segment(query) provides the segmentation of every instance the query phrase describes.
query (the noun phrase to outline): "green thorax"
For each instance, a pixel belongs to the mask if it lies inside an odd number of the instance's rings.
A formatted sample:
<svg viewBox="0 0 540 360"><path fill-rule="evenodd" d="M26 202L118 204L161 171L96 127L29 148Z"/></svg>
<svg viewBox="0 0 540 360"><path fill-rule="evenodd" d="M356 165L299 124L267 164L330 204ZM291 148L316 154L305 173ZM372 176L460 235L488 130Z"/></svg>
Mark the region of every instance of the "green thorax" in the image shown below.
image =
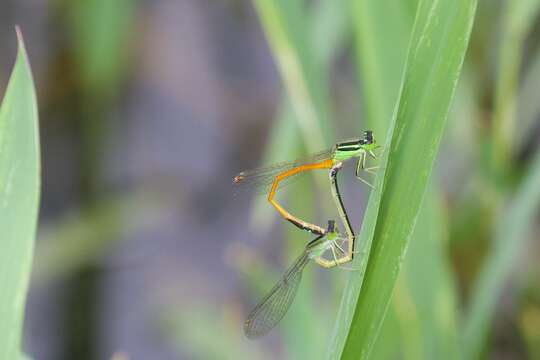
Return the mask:
<svg viewBox="0 0 540 360"><path fill-rule="evenodd" d="M340 149L336 147L334 151L333 160L336 161L343 162L348 160L352 158L359 157L362 153L366 152L366 150L360 147L358 149L354 150L340 150Z"/></svg>
<svg viewBox="0 0 540 360"><path fill-rule="evenodd" d="M309 258L313 259L314 258L322 256L324 253L332 247L332 242L341 235L336 229L335 231L331 231L327 232L324 236L322 236L309 244L307 249Z"/></svg>
<svg viewBox="0 0 540 360"><path fill-rule="evenodd" d="M375 139L373 137L372 131L368 130L364 132L364 138L357 138L341 142L336 144L335 146L333 158L334 161L339 161L343 162L352 158L359 157L369 151L375 149L376 145Z"/></svg>

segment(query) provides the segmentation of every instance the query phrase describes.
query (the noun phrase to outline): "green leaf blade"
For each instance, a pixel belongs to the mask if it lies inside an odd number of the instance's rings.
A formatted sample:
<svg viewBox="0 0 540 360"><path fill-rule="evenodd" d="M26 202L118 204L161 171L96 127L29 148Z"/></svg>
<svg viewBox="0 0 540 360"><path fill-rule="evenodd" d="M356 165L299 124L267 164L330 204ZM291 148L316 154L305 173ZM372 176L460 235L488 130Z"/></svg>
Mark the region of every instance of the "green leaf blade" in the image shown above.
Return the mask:
<svg viewBox="0 0 540 360"><path fill-rule="evenodd" d="M0 359L12 359L19 356L25 300L30 276L38 211L40 180L40 171L37 102L29 63L20 31L17 30L18 38L18 54L0 111L0 247L0 318Z"/></svg>
<svg viewBox="0 0 540 360"><path fill-rule="evenodd" d="M381 164L384 168L377 179L378 189L371 195L364 224L358 241L362 248L372 241L368 265L364 278L361 271L352 275L344 296L334 340L331 346L330 358L355 359L368 357L379 332L424 196L446 120L450 104L461 69L468 42L476 8L476 1L425 1L419 2L396 116ZM358 292L358 283L363 280L360 293L350 321L347 317L353 312L342 307L354 305L354 293ZM343 333L347 323L351 323L348 332ZM340 336L347 336L341 346Z"/></svg>

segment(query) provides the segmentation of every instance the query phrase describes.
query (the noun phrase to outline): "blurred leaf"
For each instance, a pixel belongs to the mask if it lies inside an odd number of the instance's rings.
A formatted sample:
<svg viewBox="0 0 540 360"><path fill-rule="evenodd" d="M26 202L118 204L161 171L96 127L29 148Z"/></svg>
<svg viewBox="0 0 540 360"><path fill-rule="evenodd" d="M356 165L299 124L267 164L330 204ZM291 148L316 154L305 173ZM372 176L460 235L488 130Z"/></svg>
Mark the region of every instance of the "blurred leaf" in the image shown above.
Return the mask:
<svg viewBox="0 0 540 360"><path fill-rule="evenodd" d="M415 8L417 1L367 0L352 0L352 14L354 21L356 43L355 47L358 71L361 76L361 81L365 106L365 114L363 121L365 128L373 130L379 142L384 143L388 127L398 95L406 58L407 46L410 37Z"/></svg>
<svg viewBox="0 0 540 360"><path fill-rule="evenodd" d="M524 41L535 20L540 9L540 0L507 0L502 12L503 22L502 38L500 43L497 76L495 88L495 106L493 120L493 158L495 169L504 171L508 165L514 145L516 114L516 104L517 87L523 51Z"/></svg>
<svg viewBox="0 0 540 360"><path fill-rule="evenodd" d="M352 26L350 15L347 8L342 2L328 1L322 1L313 5L313 8L308 19L308 31L310 39L310 43L313 53L321 69L326 69L343 48L351 34Z"/></svg>
<svg viewBox="0 0 540 360"><path fill-rule="evenodd" d="M262 164L270 164L291 159L300 157L299 147L297 143L298 137L298 132L297 125L294 120L294 116L290 102L284 98L281 103L277 118L274 122L269 137L269 142L266 146L265 153ZM250 228L259 232L268 231L275 220L275 209L270 206L265 196L254 197L250 219Z"/></svg>
<svg viewBox="0 0 540 360"><path fill-rule="evenodd" d="M52 225L40 228L39 237L36 248L36 256L32 276L33 285L42 285L48 282L73 273L85 266L96 264L101 257L112 249L114 244L121 239L123 234L145 231L150 228L159 226L159 219L167 205L167 201L159 192L145 190L121 196L112 197L102 201L91 207L76 213L71 213Z"/></svg>
<svg viewBox="0 0 540 360"><path fill-rule="evenodd" d="M413 349L420 352L417 357L414 352L407 358L414 359L418 358L427 359L455 359L459 358L457 344L456 321L458 317L456 312L457 302L451 267L446 249L446 237L447 231L442 210L442 203L432 185L422 205L412 238L401 273L402 285L397 287L393 300L396 307L406 309L403 313L414 326L402 326L402 336L408 336L411 328L418 329L418 336L412 340L419 342ZM408 346L406 339L403 339L404 346ZM404 301L406 305L398 305ZM407 312L407 308L413 309ZM402 317L398 314L398 319Z"/></svg>
<svg viewBox="0 0 540 360"><path fill-rule="evenodd" d="M459 0L432 1L422 0L418 6L396 117L380 163L383 167L377 176L376 189L372 192L358 241L360 253L352 267L366 269L366 254L370 253L366 274L361 270L352 274L343 298L329 352L329 358L355 359L368 357L376 339L417 218L446 120L450 104L463 62L475 13L476 1ZM374 247L369 251L372 241Z"/></svg>
<svg viewBox="0 0 540 360"><path fill-rule="evenodd" d="M519 321L522 334L527 345L528 359L540 359L540 307L536 306L526 306L521 315Z"/></svg>
<svg viewBox="0 0 540 360"><path fill-rule="evenodd" d="M422 350L421 325L418 310L413 301L410 290L405 282L404 278L406 274L406 269L402 269L401 275L396 282L392 297L392 304L396 312L397 321L400 329L401 343L401 353L404 359L412 360L415 359L422 359L423 349Z"/></svg>
<svg viewBox="0 0 540 360"><path fill-rule="evenodd" d="M273 54L296 116L303 138L310 153L330 145L333 137L329 121L330 119L326 79L324 74L327 73L321 67L321 61L314 56L316 52L308 46L311 42L307 32L308 17L301 1L297 0L254 0L254 4L269 42Z"/></svg>
<svg viewBox="0 0 540 360"><path fill-rule="evenodd" d="M441 144L441 151L440 162L451 167L451 171L444 169L446 173L456 174L466 179L467 175L469 175L473 166L478 163L478 124L480 123L481 115L478 108L480 102L478 98L479 91L478 86L478 79L471 65L467 66L467 60L464 64L461 76L456 89L455 96L449 115L448 127L444 136L444 140ZM444 178L439 179L443 182L443 188L453 194L459 195L463 189L463 185L460 181L456 183L455 178L449 179Z"/></svg>
<svg viewBox="0 0 540 360"><path fill-rule="evenodd" d="M392 306L385 318L371 356L382 359L395 358L400 353L404 359L458 359L456 324L456 297L449 264L445 250L445 240L446 228L442 212L441 204L434 190L430 189L423 203L408 252L392 297ZM393 330L394 339L389 338Z"/></svg>
<svg viewBox="0 0 540 360"><path fill-rule="evenodd" d="M244 337L243 333L238 326L241 322L234 308L227 304L223 304L219 308L215 308L215 304L200 303L189 307L190 311L179 311L169 310L165 312L158 310L158 320L163 333L182 354L188 353L198 359L267 359L258 348L256 343ZM186 305L179 304L176 309L185 309ZM275 353L267 358L275 358Z"/></svg>
<svg viewBox="0 0 540 360"><path fill-rule="evenodd" d="M38 116L36 98L31 71L21 33L17 28L18 44L18 54L0 110L0 246L0 359L14 359L20 357L20 350L24 309L31 268L39 204L40 182L40 162Z"/></svg>
<svg viewBox="0 0 540 360"><path fill-rule="evenodd" d="M521 185L509 205L504 206L492 232L494 239L491 249L479 274L472 293L469 309L465 321L463 334L464 354L466 359L474 359L479 357L489 329L489 325L494 315L496 303L513 265L517 258L526 248L529 232L535 219L535 215L540 205L540 157L540 151L538 151Z"/></svg>
<svg viewBox="0 0 540 360"><path fill-rule="evenodd" d="M531 63L526 70L523 79L523 83L517 96L518 106L518 116L519 126L516 127L515 141L520 151L534 132L534 128L540 113L540 101L538 101L538 85L540 82L540 48L538 48L531 57Z"/></svg>
<svg viewBox="0 0 540 360"><path fill-rule="evenodd" d="M99 204L94 209L77 214L70 214L53 226L40 230L40 240L37 244L36 251L36 258L32 275L32 282L36 285L42 285L50 281L73 273L84 266L91 265L104 254L111 249L113 242L119 238L121 228L125 221L125 209L120 208L122 204L111 203Z"/></svg>
<svg viewBox="0 0 540 360"><path fill-rule="evenodd" d="M72 30L70 34L73 38L75 52L79 67L82 81L86 88L96 94L116 90L118 83L127 69L128 58L131 44L130 40L134 38L132 24L135 13L137 2L130 0L87 0L81 1L69 2L70 10L70 26Z"/></svg>

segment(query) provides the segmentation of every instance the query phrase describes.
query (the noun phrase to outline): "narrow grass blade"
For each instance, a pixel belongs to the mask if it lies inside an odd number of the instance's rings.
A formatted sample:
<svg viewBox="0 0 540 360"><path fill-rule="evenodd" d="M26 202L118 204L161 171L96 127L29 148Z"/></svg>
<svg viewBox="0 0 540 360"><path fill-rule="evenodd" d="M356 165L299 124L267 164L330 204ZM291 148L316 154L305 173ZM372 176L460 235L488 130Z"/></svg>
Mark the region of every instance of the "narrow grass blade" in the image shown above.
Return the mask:
<svg viewBox="0 0 540 360"><path fill-rule="evenodd" d="M117 90L119 82L129 69L126 65L129 61L130 38L135 38L132 24L135 17L136 3L130 0L118 0L114 1L102 0L89 0L78 2L69 2L69 13L70 31L68 35L72 38L77 64L80 71L79 75L84 89L101 97L109 95Z"/></svg>
<svg viewBox="0 0 540 360"><path fill-rule="evenodd" d="M534 128L540 113L540 103L537 99L538 95L537 87L540 82L540 49L537 49L531 56L530 64L525 71L523 82L520 88L517 97L518 118L519 124L516 128L515 140L517 149L518 151L522 149L530 139L531 135L534 134Z"/></svg>
<svg viewBox="0 0 540 360"><path fill-rule="evenodd" d="M476 8L476 1L464 0L429 1L421 0L418 6L395 121L390 130L381 164L384 168L377 177L377 189L372 193L359 238L360 258L365 257L372 242L369 258L369 265L365 273L359 271L352 275L344 295L335 333L330 348L330 358L355 359L368 357L379 332L402 261L417 218L447 117L450 104L461 69L468 42ZM361 260L352 265L357 268L366 264Z"/></svg>
<svg viewBox="0 0 540 360"><path fill-rule="evenodd" d="M513 150L516 116L516 104L517 86L525 39L534 22L540 10L540 0L513 0L506 2L502 12L504 28L499 51L499 63L495 88L495 105L493 121L493 163L496 170L505 170Z"/></svg>
<svg viewBox="0 0 540 360"><path fill-rule="evenodd" d="M365 108L363 123L365 127L373 130L379 142L384 143L386 133L398 95L407 53L407 48L414 18L414 13L417 1L413 0L400 1L384 0L375 1L369 0L352 0L352 14L354 21L356 58L358 71L363 92Z"/></svg>
<svg viewBox="0 0 540 360"><path fill-rule="evenodd" d="M300 126L299 126L309 151L314 152L324 145L328 146L333 138L329 124L329 110L326 81L320 67L320 59L315 58L313 49L309 46L311 42L306 30L308 29L306 12L301 1L295 0L254 0L254 4L269 42L283 81Z"/></svg>
<svg viewBox="0 0 540 360"><path fill-rule="evenodd" d="M455 357L456 348L455 324L442 323L452 316L452 306L455 295L450 280L450 271L442 250L443 232L439 214L441 210L434 204L433 191L423 208L420 217L413 236L417 240L408 255L401 281L392 299L392 315L385 318L382 328L383 337L378 340L373 353L374 358L389 358L392 351L394 356L401 354L406 358L419 358L417 354L426 358L444 354L449 358ZM357 61L364 95L366 128L374 129L377 137L383 140L397 99L406 58L407 46L412 28L417 1L396 2L389 0L376 1L360 0L353 0L353 15L355 20ZM422 270L429 265L429 273ZM443 293L448 301L442 302ZM393 328L401 328L401 333Z"/></svg>
<svg viewBox="0 0 540 360"><path fill-rule="evenodd" d="M455 324L442 323L452 317L452 305L455 294L451 285L448 265L441 247L444 236L440 216L441 211L435 204L433 190L427 202L421 211L421 215L413 236L417 240L407 256L405 268L392 299L392 316L386 316L382 328L383 337L376 341L373 357L385 359L400 354L406 359L429 358L437 355L455 359L456 343ZM406 58L406 53L412 28L417 1L413 0L399 2L388 0L377 1L361 0L353 0L353 15L355 20L357 61L364 95L366 128L374 129L377 137L383 140L397 99ZM430 272L423 271L429 265Z"/></svg>
<svg viewBox="0 0 540 360"><path fill-rule="evenodd" d="M495 306L512 266L520 253L524 252L528 239L529 232L535 220L535 215L540 206L540 154L540 150L536 155L526 177L509 205L505 207L493 230L494 242L491 250L474 286L469 309L465 318L463 337L465 359L475 359L479 357L488 332L489 325L494 315Z"/></svg>
<svg viewBox="0 0 540 360"><path fill-rule="evenodd" d="M31 268L38 212L40 179L40 165L37 102L29 63L20 31L17 29L18 41L18 54L0 110L0 286L0 359L19 359L24 313L24 308Z"/></svg>
<svg viewBox="0 0 540 360"><path fill-rule="evenodd" d="M322 1L315 5L309 16L308 32L310 36L310 44L314 55L318 65L322 69L326 69L330 63L343 48L346 44L345 41L349 39L352 29L352 20L349 13L348 8L343 2Z"/></svg>

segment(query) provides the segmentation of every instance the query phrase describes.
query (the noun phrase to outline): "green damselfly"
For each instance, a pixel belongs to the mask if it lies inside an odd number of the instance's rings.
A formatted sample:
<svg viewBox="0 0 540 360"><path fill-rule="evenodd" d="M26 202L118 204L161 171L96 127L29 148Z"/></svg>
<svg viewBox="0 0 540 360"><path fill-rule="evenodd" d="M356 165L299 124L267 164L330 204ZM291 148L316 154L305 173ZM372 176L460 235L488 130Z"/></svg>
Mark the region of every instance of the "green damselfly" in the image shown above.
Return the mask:
<svg viewBox="0 0 540 360"><path fill-rule="evenodd" d="M298 289L305 266L312 260L324 268L332 268L349 262L353 259L355 246L355 236L342 201L337 182L337 175L342 165L338 163L329 170L332 193L335 202L341 219L346 231L346 237L341 236L333 220L329 220L327 230L308 243L302 253L288 269L280 280L249 314L244 325L244 331L247 337L252 339L265 335L281 320L291 305ZM330 259L324 256L329 252L333 255ZM346 241L347 249L342 248Z"/></svg>
<svg viewBox="0 0 540 360"><path fill-rule="evenodd" d="M280 280L258 304L249 314L244 324L244 331L247 337L251 339L257 338L265 335L282 319L290 307L293 301L299 286L304 268L311 260L323 258L323 254L330 250L336 258L332 261L338 266L336 251L344 251L338 243L338 241L343 240L335 226L333 221L329 219L327 228L324 235L320 235L308 243L302 253L287 270ZM325 261L331 261L326 258Z"/></svg>
<svg viewBox="0 0 540 360"><path fill-rule="evenodd" d="M325 229L314 224L309 223L294 216L284 209L274 198L275 192L286 184L297 175L310 170L321 169L330 169L343 163L351 159L357 158L356 177L361 181L373 188L372 184L360 176L361 171L365 171L369 173L375 173L374 170L378 167L366 167L366 161L368 156L376 158L374 150L379 147L374 139L372 131L366 130L363 137L337 143L331 149L320 152L301 159L276 164L251 170L243 171L234 177L233 182L236 186L248 188L254 188L264 193L268 194L268 200L281 216L299 228L315 234L321 235L325 234Z"/></svg>

